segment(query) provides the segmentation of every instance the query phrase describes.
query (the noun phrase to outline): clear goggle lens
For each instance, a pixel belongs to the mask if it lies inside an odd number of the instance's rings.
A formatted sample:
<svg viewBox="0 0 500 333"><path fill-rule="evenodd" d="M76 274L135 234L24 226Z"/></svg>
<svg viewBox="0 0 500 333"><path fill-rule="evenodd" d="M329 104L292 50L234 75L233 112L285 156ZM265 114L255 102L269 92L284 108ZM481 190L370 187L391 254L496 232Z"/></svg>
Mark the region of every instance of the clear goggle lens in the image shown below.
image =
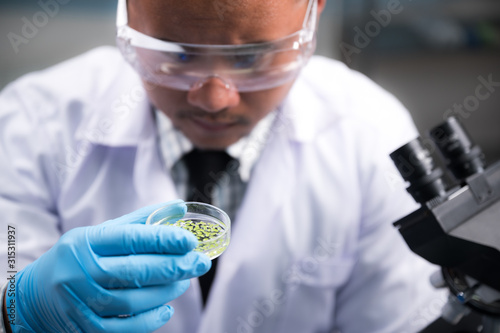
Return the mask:
<svg viewBox="0 0 500 333"><path fill-rule="evenodd" d="M118 25L117 44L126 60L130 63L144 80L152 84L185 91L201 87L208 78L216 77L225 83L228 88L236 89L241 92L264 90L279 86L295 78L310 57L314 53L316 40L316 0L310 0L304 24L304 28L293 34L278 40L264 43L236 45L212 45L177 43L159 40L141 33L129 27L126 22L126 0L120 0L118 11Z"/></svg>

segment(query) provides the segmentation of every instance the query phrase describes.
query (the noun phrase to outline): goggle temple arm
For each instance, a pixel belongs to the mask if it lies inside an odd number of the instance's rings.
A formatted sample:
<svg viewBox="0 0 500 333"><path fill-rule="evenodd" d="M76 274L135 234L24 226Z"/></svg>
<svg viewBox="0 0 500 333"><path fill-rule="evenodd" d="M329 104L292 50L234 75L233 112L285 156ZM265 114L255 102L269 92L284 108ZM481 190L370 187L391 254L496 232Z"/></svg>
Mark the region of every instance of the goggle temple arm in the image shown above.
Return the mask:
<svg viewBox="0 0 500 333"><path fill-rule="evenodd" d="M127 0L118 0L117 15L116 22L116 26L119 27L127 26L128 24L128 15L127 4Z"/></svg>

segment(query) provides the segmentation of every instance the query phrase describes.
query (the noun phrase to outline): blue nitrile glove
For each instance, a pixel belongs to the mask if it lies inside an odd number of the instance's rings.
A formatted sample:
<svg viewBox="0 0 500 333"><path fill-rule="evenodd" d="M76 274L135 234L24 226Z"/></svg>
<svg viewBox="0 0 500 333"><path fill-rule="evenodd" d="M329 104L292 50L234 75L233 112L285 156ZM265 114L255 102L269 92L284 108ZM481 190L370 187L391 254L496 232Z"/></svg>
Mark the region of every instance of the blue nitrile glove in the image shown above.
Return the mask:
<svg viewBox="0 0 500 333"><path fill-rule="evenodd" d="M77 228L69 231L47 252L16 275L15 290L15 325L11 325L14 332L151 332L165 324L173 314L173 308L164 304L176 298L187 290L190 278L202 275L210 269L211 263L206 254L190 251L197 246L196 237L182 228L144 225L148 215L163 204L147 207L97 226ZM184 201L176 200L171 212L182 217L186 210ZM6 303L10 304L12 296L6 298Z"/></svg>

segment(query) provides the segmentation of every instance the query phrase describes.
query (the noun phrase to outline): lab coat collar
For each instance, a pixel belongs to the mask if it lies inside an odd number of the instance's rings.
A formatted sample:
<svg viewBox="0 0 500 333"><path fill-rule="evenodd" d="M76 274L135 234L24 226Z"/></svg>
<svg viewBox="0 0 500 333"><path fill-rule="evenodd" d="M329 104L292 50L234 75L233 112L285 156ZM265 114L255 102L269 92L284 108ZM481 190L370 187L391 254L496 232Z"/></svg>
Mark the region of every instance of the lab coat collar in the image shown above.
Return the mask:
<svg viewBox="0 0 500 333"><path fill-rule="evenodd" d="M101 100L92 104L87 111L91 113L90 117L86 117L87 121L82 122L75 133L77 140L87 140L94 144L114 147L137 146L144 140L156 135L156 130L154 117L154 113L144 88L138 77L127 67L118 79L116 79L117 85L115 89L111 89ZM99 105L99 107L93 107L92 105Z"/></svg>
<svg viewBox="0 0 500 333"><path fill-rule="evenodd" d="M322 96L324 87L316 87L313 82L308 82L307 75L300 75L283 103L283 114L281 120L285 120L289 124L288 128L289 140L301 143L305 143L313 141L324 129L331 128L333 122L338 120L338 114L334 111L339 109L334 105L324 103Z"/></svg>

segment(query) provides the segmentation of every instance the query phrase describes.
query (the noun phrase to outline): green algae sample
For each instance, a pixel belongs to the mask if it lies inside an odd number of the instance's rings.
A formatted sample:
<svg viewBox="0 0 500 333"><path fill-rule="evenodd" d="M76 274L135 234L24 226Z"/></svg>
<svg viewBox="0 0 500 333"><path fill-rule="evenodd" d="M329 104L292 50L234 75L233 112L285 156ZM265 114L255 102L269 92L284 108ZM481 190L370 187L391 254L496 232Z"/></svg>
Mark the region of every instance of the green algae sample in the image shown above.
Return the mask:
<svg viewBox="0 0 500 333"><path fill-rule="evenodd" d="M168 225L173 226L177 226L189 231L197 237L199 243L195 250L207 254L212 259L216 258L226 249L229 244L229 237L224 228L220 224L213 221L207 221L200 219L182 219Z"/></svg>

